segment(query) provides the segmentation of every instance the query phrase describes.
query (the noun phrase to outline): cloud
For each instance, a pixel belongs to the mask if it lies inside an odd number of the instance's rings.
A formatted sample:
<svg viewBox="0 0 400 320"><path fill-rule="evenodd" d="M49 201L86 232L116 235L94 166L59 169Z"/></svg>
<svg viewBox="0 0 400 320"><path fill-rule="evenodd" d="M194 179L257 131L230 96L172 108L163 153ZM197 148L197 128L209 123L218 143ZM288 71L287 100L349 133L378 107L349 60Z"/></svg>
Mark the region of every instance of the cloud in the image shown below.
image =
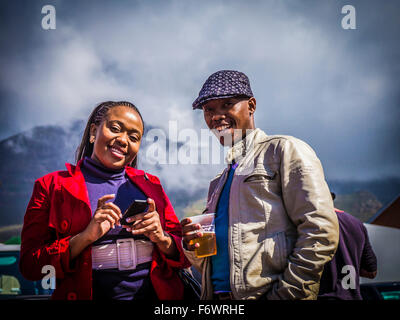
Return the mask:
<svg viewBox="0 0 400 320"><path fill-rule="evenodd" d="M269 134L285 134L294 135L308 142L320 156L328 178L354 178L396 174L400 168L400 151L389 147L400 134L393 117L393 110L398 110L398 66L398 61L388 55L388 50L374 46L383 35L390 41L391 29L385 30L367 10L376 5L369 1L357 4L358 30L346 31L340 28L340 3L321 3L314 1L300 3L269 1L240 2L204 1L200 7L195 1L143 2L98 2L94 6L92 2L61 3L57 6L57 29L50 32L39 30L33 31L20 29L19 33L33 32L38 42L29 44L23 57L3 54L1 92L3 98L17 105L15 114L6 116L18 124L19 131L41 124L65 123L74 118L87 118L92 108L101 100L124 99L133 101L141 110L146 122L167 132L170 120L176 120L180 130L187 128L206 128L200 111L191 111L191 105L206 78L213 72L222 69L238 69L249 75L257 101L256 124ZM176 170L170 166L165 178L178 180ZM398 55L399 47L396 43L383 43ZM185 176L195 176L196 168L186 168ZM394 16L389 15L390 26L400 26ZM380 10L399 10L398 4ZM370 20L376 26L371 32Z"/></svg>

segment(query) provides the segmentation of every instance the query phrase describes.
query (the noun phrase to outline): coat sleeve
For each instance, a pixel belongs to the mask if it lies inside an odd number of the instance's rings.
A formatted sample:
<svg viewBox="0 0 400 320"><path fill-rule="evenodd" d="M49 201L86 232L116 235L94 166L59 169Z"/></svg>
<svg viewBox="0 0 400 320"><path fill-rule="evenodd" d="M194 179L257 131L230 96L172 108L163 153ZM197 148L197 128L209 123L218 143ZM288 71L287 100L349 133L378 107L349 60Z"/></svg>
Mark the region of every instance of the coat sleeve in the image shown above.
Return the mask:
<svg viewBox="0 0 400 320"><path fill-rule="evenodd" d="M45 275L42 271L43 266L49 265L55 267L56 278L63 278L66 273L75 271L70 266L70 255L69 244L70 236L58 239L55 228L49 227L49 217L51 202L49 194L49 188L42 177L35 182L32 196L29 203L25 214L23 227L21 235L21 247L19 267L21 273L26 279L34 281L42 279Z"/></svg>
<svg viewBox="0 0 400 320"><path fill-rule="evenodd" d="M282 195L287 214L296 227L298 237L294 247L288 258L288 264L283 274L267 294L267 299L316 299L319 291L319 283L325 263L331 260L337 248L339 237L339 229L337 217L334 211L333 203L328 186L325 181L323 170L320 162L312 149L305 143L295 138L286 140L281 147L281 173Z"/></svg>

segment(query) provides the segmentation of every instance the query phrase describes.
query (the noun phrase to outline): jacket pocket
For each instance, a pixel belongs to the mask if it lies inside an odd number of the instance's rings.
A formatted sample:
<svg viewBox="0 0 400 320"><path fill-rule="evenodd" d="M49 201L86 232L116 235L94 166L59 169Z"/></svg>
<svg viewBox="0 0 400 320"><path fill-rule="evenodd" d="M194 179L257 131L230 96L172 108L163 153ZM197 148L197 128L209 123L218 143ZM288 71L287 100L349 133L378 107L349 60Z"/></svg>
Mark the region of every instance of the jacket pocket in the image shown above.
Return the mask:
<svg viewBox="0 0 400 320"><path fill-rule="evenodd" d="M274 180L276 176L276 172L274 171L265 171L257 170L248 175L244 180L244 183L257 182L267 182L272 181Z"/></svg>
<svg viewBox="0 0 400 320"><path fill-rule="evenodd" d="M264 241L264 260L263 258L264 263L268 265L267 268L278 273L282 273L287 263L287 255L286 240L286 236L284 230L267 237Z"/></svg>
<svg viewBox="0 0 400 320"><path fill-rule="evenodd" d="M268 289L270 284L279 278L279 276L283 271L286 265L285 244L285 232L277 232L279 233L272 234L266 237L263 241L253 245L254 246L247 246L243 253L243 257L242 260L244 264L244 280L245 286L252 289L258 288L264 291Z"/></svg>

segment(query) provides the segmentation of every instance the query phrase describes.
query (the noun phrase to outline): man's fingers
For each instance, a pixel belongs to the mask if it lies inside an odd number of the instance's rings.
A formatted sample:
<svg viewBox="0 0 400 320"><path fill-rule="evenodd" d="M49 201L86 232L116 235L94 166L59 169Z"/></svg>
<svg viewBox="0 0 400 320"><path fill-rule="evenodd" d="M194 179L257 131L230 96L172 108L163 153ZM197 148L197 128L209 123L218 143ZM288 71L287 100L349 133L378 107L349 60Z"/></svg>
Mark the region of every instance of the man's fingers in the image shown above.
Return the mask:
<svg viewBox="0 0 400 320"><path fill-rule="evenodd" d="M196 243L192 245L189 245L187 242L186 247L186 249L190 251L194 251L195 249L199 247L199 245L200 244Z"/></svg>
<svg viewBox="0 0 400 320"><path fill-rule="evenodd" d="M198 224L191 224L189 225L185 225L182 229L183 236L184 235L186 235L194 231L202 229L200 228L202 227Z"/></svg>
<svg viewBox="0 0 400 320"><path fill-rule="evenodd" d="M201 232L197 232L189 234L188 234L184 236L184 242L185 240L188 244L189 242L190 241L194 239L199 238L203 236L203 233Z"/></svg>
<svg viewBox="0 0 400 320"><path fill-rule="evenodd" d="M192 220L189 218L184 218L180 223L182 227L188 224L192 223Z"/></svg>
<svg viewBox="0 0 400 320"><path fill-rule="evenodd" d="M196 242L195 243L191 243L191 240L195 239L199 237L201 237L197 234L192 234L194 235L186 236L183 239L183 244L186 250L193 251L197 248L201 247L200 246L200 244Z"/></svg>

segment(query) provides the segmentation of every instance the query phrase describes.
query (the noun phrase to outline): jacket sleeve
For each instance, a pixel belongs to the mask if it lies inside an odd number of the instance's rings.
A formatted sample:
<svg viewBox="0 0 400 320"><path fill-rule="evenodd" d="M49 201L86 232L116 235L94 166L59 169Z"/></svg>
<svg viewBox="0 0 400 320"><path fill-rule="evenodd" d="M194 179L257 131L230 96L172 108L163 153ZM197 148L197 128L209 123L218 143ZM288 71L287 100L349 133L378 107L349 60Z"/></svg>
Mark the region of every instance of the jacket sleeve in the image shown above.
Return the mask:
<svg viewBox="0 0 400 320"><path fill-rule="evenodd" d="M319 283L325 263L331 260L337 248L339 237L339 229L337 217L334 211L333 203L329 189L325 181L323 170L320 162L312 149L303 141L293 138L285 141L282 146L281 169L280 167L283 200L288 216L297 228L298 237L294 247L288 258L288 264L283 274L267 294L267 299L316 299L319 291Z"/></svg>
<svg viewBox="0 0 400 320"><path fill-rule="evenodd" d="M179 259L175 260L168 257L160 250L158 250L160 255L167 263L170 267L179 268L186 268L190 266L190 262L187 259L184 253L182 246L182 231L181 226L168 197L162 188L162 192L165 203L164 216L165 222L164 227L164 231L170 235L174 242L179 253Z"/></svg>
<svg viewBox="0 0 400 320"><path fill-rule="evenodd" d="M63 278L65 273L74 271L70 266L69 236L64 238L57 239L56 230L49 226L49 217L51 202L49 195L49 189L43 178L37 180L34 185L33 193L29 203L25 214L23 227L21 235L21 248L19 265L21 274L28 280L36 281L41 279L46 275L41 271L44 266L49 265L55 267L56 278Z"/></svg>
<svg viewBox="0 0 400 320"><path fill-rule="evenodd" d="M203 273L204 272L203 267L205 264L206 258L197 258L194 252L195 251L191 251L184 249L183 248L186 257L193 266L194 267L201 273Z"/></svg>

